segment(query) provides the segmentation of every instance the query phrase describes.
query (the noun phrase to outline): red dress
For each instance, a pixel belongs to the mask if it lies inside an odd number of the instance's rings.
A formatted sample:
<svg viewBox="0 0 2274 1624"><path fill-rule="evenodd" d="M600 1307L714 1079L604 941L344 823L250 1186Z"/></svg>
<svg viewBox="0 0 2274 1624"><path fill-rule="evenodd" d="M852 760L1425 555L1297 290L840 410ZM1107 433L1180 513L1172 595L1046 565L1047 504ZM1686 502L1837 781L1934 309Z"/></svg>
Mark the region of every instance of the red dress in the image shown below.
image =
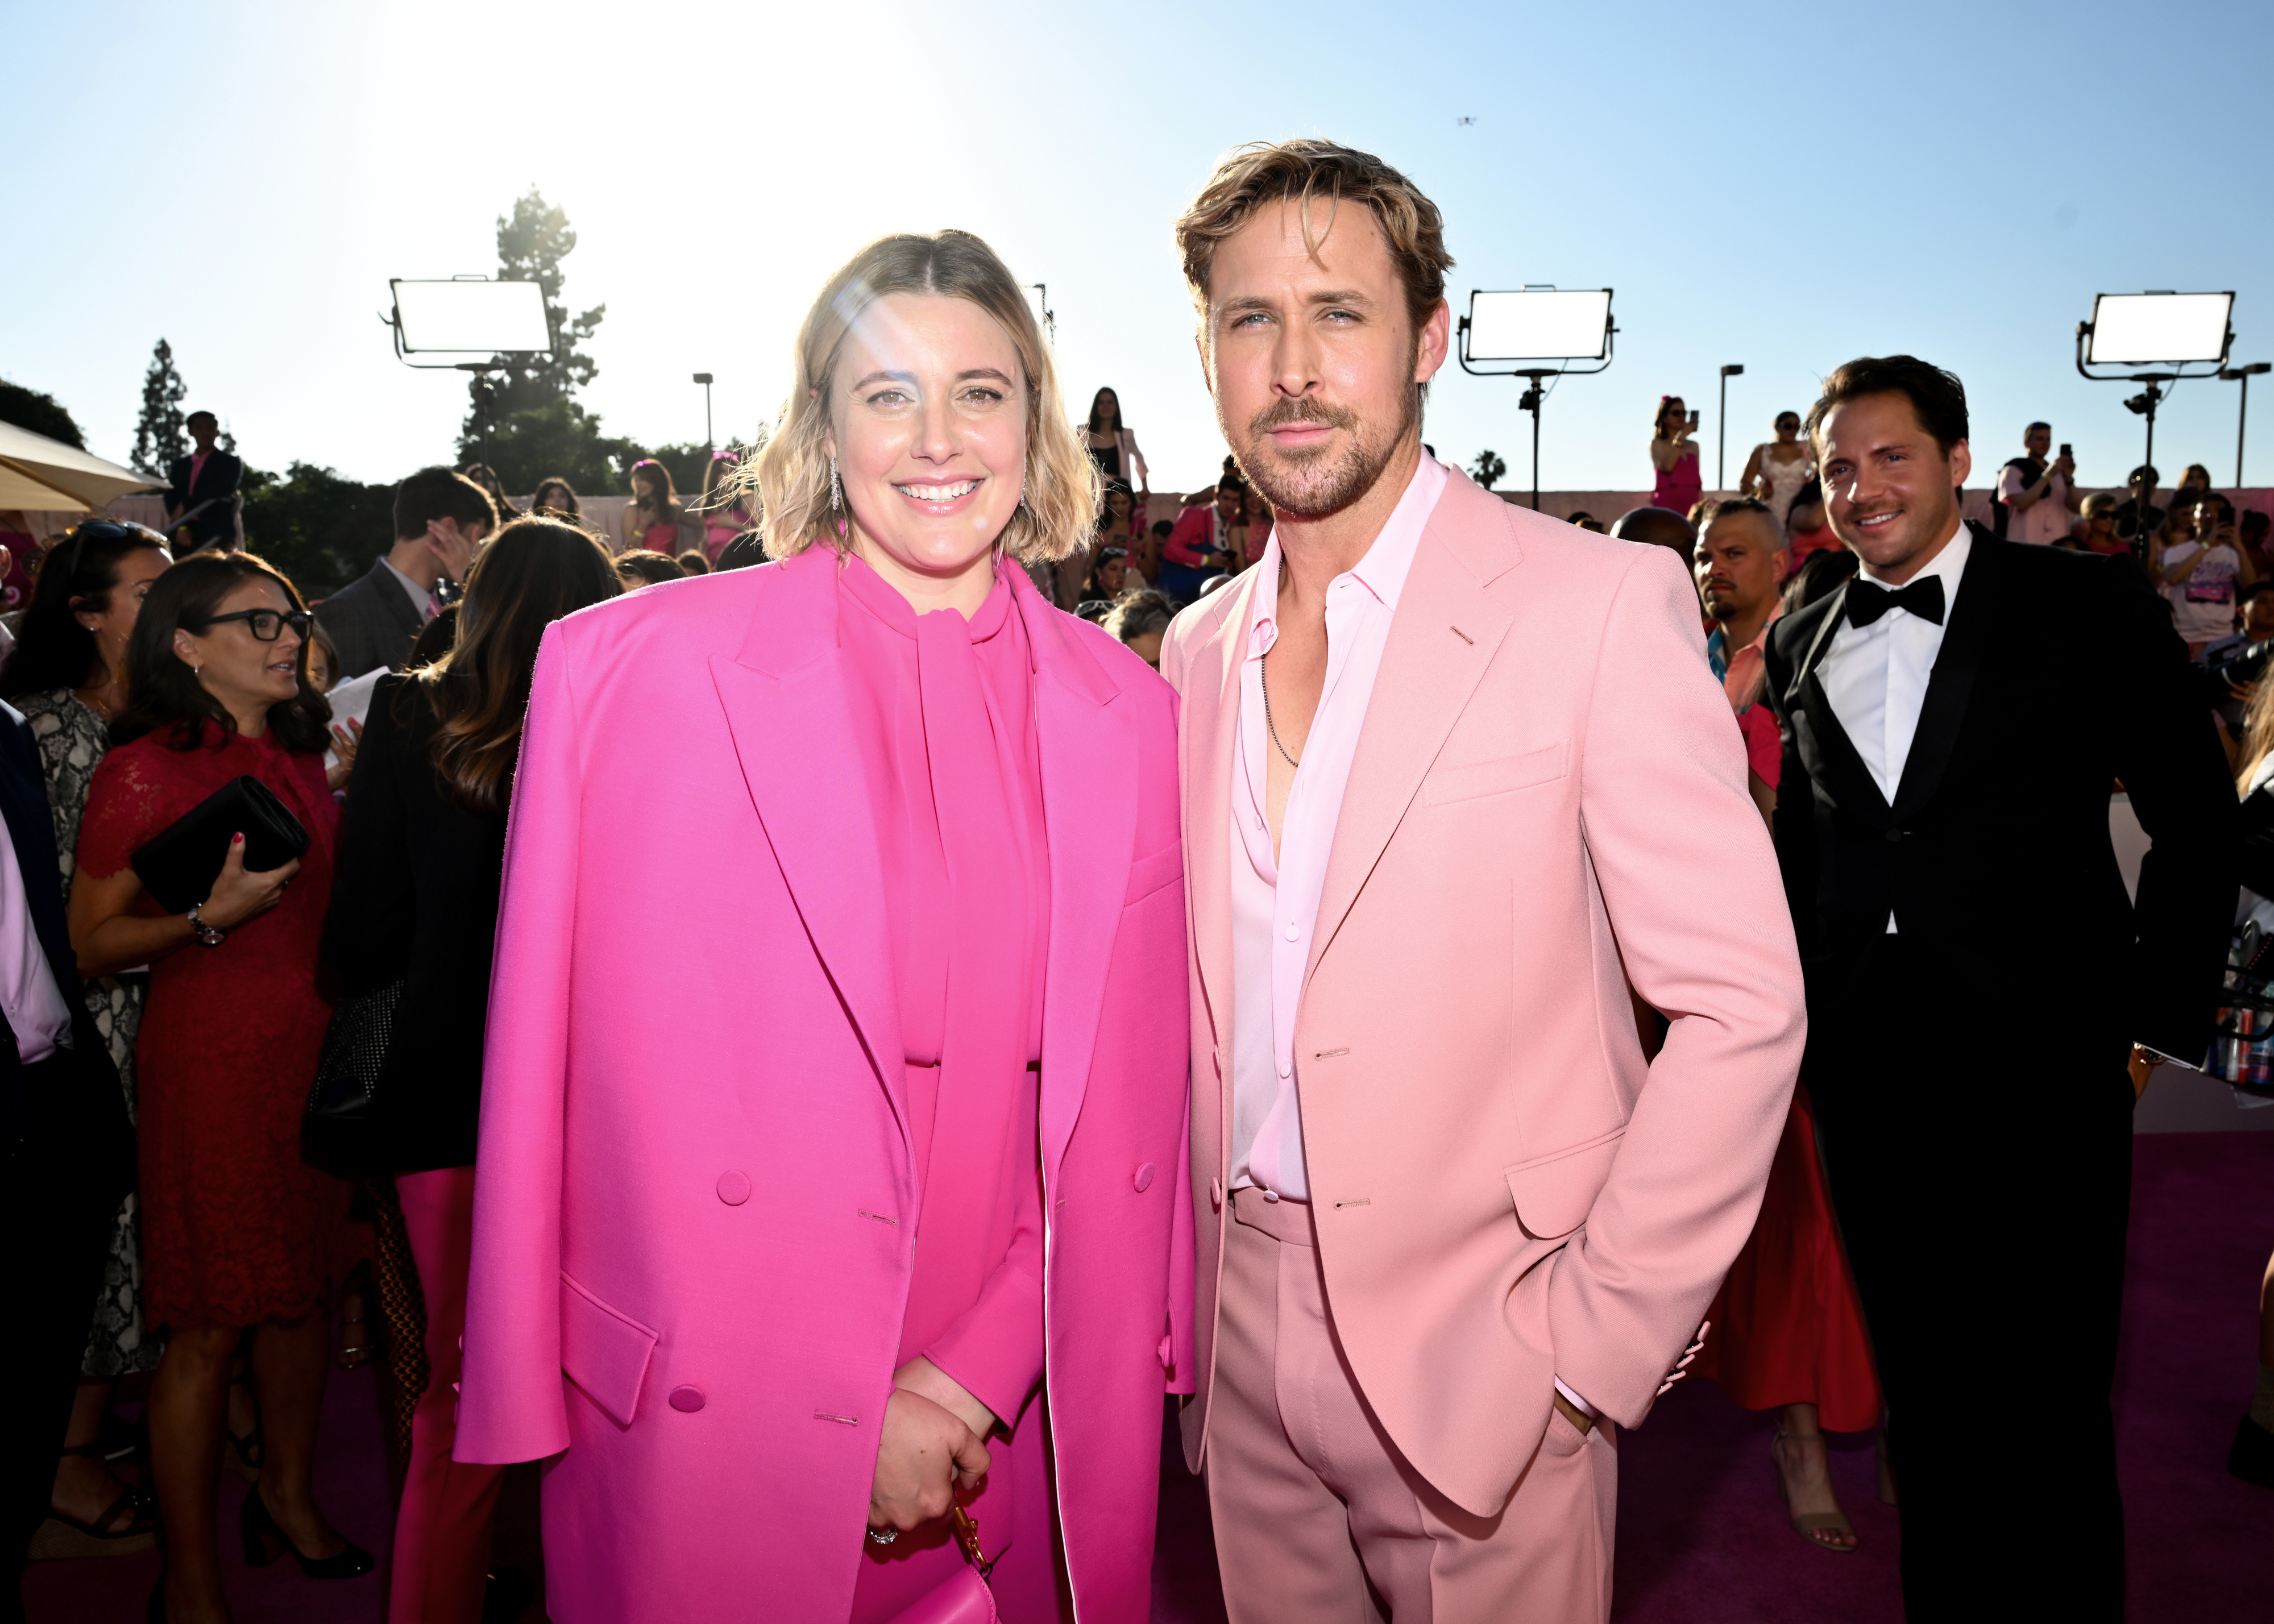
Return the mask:
<svg viewBox="0 0 2274 1624"><path fill-rule="evenodd" d="M210 725L202 748L170 749L165 728L109 752L92 780L77 853L80 873L115 876L143 845L231 779L252 775L279 797L312 837L299 872L276 908L235 929L217 949L190 945L153 964L148 1003L138 1041L139 1181L145 1272L144 1312L150 1325L244 1325L297 1320L320 1304L347 1202L347 1185L300 1160L300 1124L330 1011L317 985L318 954L332 883L338 810L326 783L322 755L289 752L271 736L249 741ZM154 918L159 906L145 895L135 910Z"/></svg>
<svg viewBox="0 0 2274 1624"><path fill-rule="evenodd" d="M1709 1313L1712 1327L1698 1360L1698 1373L1714 1380L1743 1408L1761 1410L1801 1402L1818 1404L1820 1425L1836 1432L1864 1431L1879 1423L1881 1400L1860 1307L1834 1224L1816 1143L1812 1110L1804 1087L1796 1092L1773 1164L1755 1229L1739 1255Z"/></svg>

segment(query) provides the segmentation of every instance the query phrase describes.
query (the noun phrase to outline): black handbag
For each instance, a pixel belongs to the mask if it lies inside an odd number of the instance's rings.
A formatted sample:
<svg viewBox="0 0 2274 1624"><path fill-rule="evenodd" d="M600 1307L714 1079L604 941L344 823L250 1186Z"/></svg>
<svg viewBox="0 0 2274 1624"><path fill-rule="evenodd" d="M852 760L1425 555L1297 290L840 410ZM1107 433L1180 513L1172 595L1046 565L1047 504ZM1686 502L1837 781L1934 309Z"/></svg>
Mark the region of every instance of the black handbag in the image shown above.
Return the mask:
<svg viewBox="0 0 2274 1624"><path fill-rule="evenodd" d="M371 1106L387 1058L404 983L398 980L370 992L341 998L334 1007L304 1117L302 1138L303 1159L310 1164L343 1178L383 1170L373 1165Z"/></svg>
<svg viewBox="0 0 2274 1624"><path fill-rule="evenodd" d="M228 783L135 852L130 862L145 888L169 914L184 914L207 898L226 862L232 838L240 831L246 837L243 867L249 872L270 871L302 856L311 841L303 825L267 786L252 776L241 776Z"/></svg>

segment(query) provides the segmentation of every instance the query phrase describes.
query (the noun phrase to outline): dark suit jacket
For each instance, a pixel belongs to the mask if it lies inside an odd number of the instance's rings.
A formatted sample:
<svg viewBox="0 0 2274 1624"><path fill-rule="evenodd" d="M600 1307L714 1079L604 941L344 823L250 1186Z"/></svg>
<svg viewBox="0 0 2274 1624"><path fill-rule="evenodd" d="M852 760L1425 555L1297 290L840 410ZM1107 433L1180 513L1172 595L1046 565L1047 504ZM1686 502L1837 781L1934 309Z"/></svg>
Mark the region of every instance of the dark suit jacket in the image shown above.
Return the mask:
<svg viewBox="0 0 2274 1624"><path fill-rule="evenodd" d="M235 455L217 449L207 457L192 490L190 477L194 458L186 455L175 459L169 469L169 513L186 513L201 503L210 503L186 522L192 530L198 547L236 545L234 499L241 483L243 464Z"/></svg>
<svg viewBox="0 0 2274 1624"><path fill-rule="evenodd" d="M69 937L52 820L38 753L24 716L0 702L0 810L23 881L34 929L62 996L72 1013L72 1050L82 1063L66 1075L69 1098L33 1101L23 1097L23 1067L13 1029L0 1017L0 1103L11 1152L62 1158L79 1166L90 1182L109 1189L114 1203L133 1186L134 1140L116 1071L87 1009Z"/></svg>
<svg viewBox="0 0 2274 1624"><path fill-rule="evenodd" d="M346 994L364 993L400 980L403 984L387 1057L371 1106L376 1166L397 1172L471 1165L475 1158L485 1032L508 819L455 807L429 761L436 723L425 699L399 676L383 680L374 693L348 793L340 861L327 928L327 950Z"/></svg>
<svg viewBox="0 0 2274 1624"><path fill-rule="evenodd" d="M338 649L340 662L337 676L343 680L363 675L382 665L399 672L408 663L412 647L426 620L412 604L400 582L382 556L365 575L321 600L314 609L315 617Z"/></svg>
<svg viewBox="0 0 2274 1624"><path fill-rule="evenodd" d="M2135 1041L2189 1062L2206 1050L2237 893L2237 801L2222 751L2169 616L2130 561L2001 541L1978 525L1893 806L1882 795L1832 710L1815 671L1844 618L1849 586L1773 625L1766 645L1766 694L1785 730L1776 838L1810 989L1811 1064L1831 1045L1910 1038L1958 1042L2018 1064L2105 1054ZM1856 974L1892 909L1905 944L1933 968L1945 990L1937 1009L1896 1012L1876 1008ZM2154 846L2128 901L2109 837L2109 798L2119 780ZM2045 627L2075 628L2073 637L2048 638Z"/></svg>

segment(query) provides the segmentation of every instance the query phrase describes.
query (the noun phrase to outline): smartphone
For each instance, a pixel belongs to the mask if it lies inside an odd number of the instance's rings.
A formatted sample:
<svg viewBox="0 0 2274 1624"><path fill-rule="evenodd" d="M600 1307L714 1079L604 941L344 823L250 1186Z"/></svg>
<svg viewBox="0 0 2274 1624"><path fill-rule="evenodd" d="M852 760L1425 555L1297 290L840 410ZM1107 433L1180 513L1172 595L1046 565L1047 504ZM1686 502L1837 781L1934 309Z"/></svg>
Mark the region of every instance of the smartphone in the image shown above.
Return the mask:
<svg viewBox="0 0 2274 1624"><path fill-rule="evenodd" d="M1694 431L1700 426L1702 413L1698 410L1693 410L1689 412L1688 417L1689 426Z"/></svg>
<svg viewBox="0 0 2274 1624"><path fill-rule="evenodd" d="M2063 442L2059 448L2059 455L2061 458L2073 460L2073 452L2072 446L2068 443Z"/></svg>

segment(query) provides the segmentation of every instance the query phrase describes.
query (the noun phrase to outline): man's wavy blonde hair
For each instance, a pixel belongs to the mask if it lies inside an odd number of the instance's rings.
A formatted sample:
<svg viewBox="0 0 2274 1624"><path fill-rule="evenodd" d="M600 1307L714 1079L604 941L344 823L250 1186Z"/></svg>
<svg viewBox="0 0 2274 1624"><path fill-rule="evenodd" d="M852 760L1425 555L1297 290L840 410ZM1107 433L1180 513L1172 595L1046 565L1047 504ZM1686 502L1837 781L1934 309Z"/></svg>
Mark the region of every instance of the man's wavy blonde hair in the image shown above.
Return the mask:
<svg viewBox="0 0 2274 1624"><path fill-rule="evenodd" d="M777 560L793 555L820 540L844 553L849 545L831 505L830 461L825 444L832 418L834 372L847 335L876 300L894 293L926 293L968 298L994 318L1012 338L1025 378L1028 409L1024 499L999 538L1005 551L1024 562L1062 560L1089 538L1102 500L1096 465L1080 444L1063 402L1051 359L1020 285L987 244L972 233L950 229L932 235L897 234L877 239L861 250L825 283L799 329L794 346L793 388L770 440L741 475L740 490L759 500L767 556Z"/></svg>

